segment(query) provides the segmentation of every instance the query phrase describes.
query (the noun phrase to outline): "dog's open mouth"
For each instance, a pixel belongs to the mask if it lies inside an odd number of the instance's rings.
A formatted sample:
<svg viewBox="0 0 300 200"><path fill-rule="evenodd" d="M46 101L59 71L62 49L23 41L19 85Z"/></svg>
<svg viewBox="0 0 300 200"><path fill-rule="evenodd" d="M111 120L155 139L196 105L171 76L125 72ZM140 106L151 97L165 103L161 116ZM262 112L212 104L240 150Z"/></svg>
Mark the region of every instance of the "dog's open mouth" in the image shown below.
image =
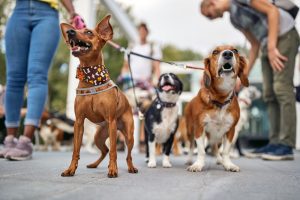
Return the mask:
<svg viewBox="0 0 300 200"><path fill-rule="evenodd" d="M219 70L218 72L219 76L224 73L229 73L233 71L234 71L234 70L231 64L229 63L225 63Z"/></svg>
<svg viewBox="0 0 300 200"><path fill-rule="evenodd" d="M169 83L165 83L162 87L161 85L161 89L166 92L177 89L174 87L176 86L174 86Z"/></svg>
<svg viewBox="0 0 300 200"><path fill-rule="evenodd" d="M76 53L74 54L81 53L85 53L89 51L92 47L92 44L88 42L85 42L81 40L75 39L74 40L73 38L69 40L70 47L73 54Z"/></svg>

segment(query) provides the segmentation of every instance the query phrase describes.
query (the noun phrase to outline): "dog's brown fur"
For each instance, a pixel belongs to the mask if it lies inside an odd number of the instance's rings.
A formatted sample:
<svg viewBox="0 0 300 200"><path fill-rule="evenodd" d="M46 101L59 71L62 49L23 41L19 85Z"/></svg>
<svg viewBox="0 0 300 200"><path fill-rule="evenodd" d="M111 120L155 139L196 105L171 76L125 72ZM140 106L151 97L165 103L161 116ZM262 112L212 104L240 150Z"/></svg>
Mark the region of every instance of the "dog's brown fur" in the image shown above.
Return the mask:
<svg viewBox="0 0 300 200"><path fill-rule="evenodd" d="M114 88L104 92L92 95L80 96L76 96L75 103L75 110L76 120L74 126L74 149L71 163L68 169L61 174L63 176L73 176L77 168L82 140L85 117L94 123L101 124L95 135L95 144L101 151L101 155L99 159L86 167L96 168L105 157L109 151L109 164L108 177L118 177L117 158L116 147L117 129L123 133L128 149L127 157L128 173L137 173L138 171L134 166L132 162L131 151L134 143L133 134L133 117L132 110L124 94L118 88ZM74 30L76 33L76 38L82 41L91 43L92 45L91 49L86 53L82 52L74 56L78 57L80 61L80 67L87 66L95 66L100 64L104 64L102 53L101 51L107 41L112 39L113 31L109 22L110 14L100 21L94 30L86 29L76 30L73 26L63 23L61 25L62 34L68 46L69 44L69 38L67 32L69 30ZM80 80L78 88L88 88L94 86ZM108 137L110 145L109 150L106 145L105 142Z"/></svg>
<svg viewBox="0 0 300 200"><path fill-rule="evenodd" d="M212 99L221 103L225 102L228 98L230 94L229 92L224 92L219 89L221 85L225 84L223 79L217 76L218 58L221 51L226 50L233 50L235 47L227 46L221 46L216 48L214 52L218 52L212 54L207 58L205 60L205 69L203 77L204 81L205 87L200 90L197 96L190 101L185 108L185 115L187 127L188 137L190 141L191 149L191 153L194 145L194 138L196 139L200 138L204 134L206 134L208 141L214 132L207 132L204 127L207 125L205 119L207 116L212 118L219 114L219 109L212 103ZM233 122L231 126L224 136L228 139L229 143L231 143L233 139L235 131L235 126L238 121L240 112L239 107L236 96L234 96L232 100L229 104L225 112L230 114L233 118ZM248 86L249 83L244 71L247 66L245 58L241 56L237 53L235 53L236 63L234 67L235 74L232 78L237 78L237 76L240 78L241 82L244 86ZM201 171L200 166L198 169L190 168L189 171ZM188 164L191 164L191 160L188 160ZM236 169L225 169L228 170L233 171ZM205 154L202 151L198 153Z"/></svg>

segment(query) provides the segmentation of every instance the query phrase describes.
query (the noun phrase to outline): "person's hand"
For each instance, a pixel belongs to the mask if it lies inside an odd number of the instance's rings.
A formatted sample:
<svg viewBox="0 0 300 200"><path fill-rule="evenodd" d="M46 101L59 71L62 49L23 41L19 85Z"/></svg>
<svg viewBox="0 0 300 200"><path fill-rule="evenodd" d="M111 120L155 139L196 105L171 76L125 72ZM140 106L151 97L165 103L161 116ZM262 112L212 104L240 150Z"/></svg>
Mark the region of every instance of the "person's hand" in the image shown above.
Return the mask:
<svg viewBox="0 0 300 200"><path fill-rule="evenodd" d="M279 51L277 48L273 48L268 50L268 58L270 63L273 70L273 71L278 72L282 71L283 70L285 66L284 67L284 62L286 62L288 60L287 57L283 56Z"/></svg>
<svg viewBox="0 0 300 200"><path fill-rule="evenodd" d="M73 13L71 16L70 22L72 26L73 26L77 29L81 29L86 28L86 26L84 21L81 16L76 13Z"/></svg>

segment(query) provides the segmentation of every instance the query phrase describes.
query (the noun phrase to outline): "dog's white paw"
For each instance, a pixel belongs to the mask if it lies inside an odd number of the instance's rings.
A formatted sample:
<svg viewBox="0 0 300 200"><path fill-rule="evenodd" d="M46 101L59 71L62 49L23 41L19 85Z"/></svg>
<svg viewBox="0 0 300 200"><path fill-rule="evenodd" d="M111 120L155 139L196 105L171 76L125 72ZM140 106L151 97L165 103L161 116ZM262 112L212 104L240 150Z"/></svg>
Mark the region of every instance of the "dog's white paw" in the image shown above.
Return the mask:
<svg viewBox="0 0 300 200"><path fill-rule="evenodd" d="M193 172L198 172L202 171L202 170L204 166L204 164L196 161L195 163L187 168L188 171Z"/></svg>
<svg viewBox="0 0 300 200"><path fill-rule="evenodd" d="M226 171L237 172L241 171L240 170L240 168L236 165L232 163L224 163L223 165Z"/></svg>
<svg viewBox="0 0 300 200"><path fill-rule="evenodd" d="M217 156L216 163L217 165L221 165L223 162L222 158L221 157L220 155L218 158Z"/></svg>
<svg viewBox="0 0 300 200"><path fill-rule="evenodd" d="M172 166L173 165L169 162L171 161L165 160L163 160L162 166L165 168L171 168Z"/></svg>
<svg viewBox="0 0 300 200"><path fill-rule="evenodd" d="M149 168L155 168L156 166L156 161L154 160L149 160L148 165Z"/></svg>

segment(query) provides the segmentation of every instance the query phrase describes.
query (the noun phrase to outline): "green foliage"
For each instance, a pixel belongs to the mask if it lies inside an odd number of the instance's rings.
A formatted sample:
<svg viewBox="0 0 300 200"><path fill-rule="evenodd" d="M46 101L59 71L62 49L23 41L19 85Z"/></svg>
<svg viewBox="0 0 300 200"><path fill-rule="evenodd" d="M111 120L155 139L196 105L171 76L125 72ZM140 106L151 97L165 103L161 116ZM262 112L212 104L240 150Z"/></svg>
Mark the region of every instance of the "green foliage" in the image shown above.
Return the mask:
<svg viewBox="0 0 300 200"><path fill-rule="evenodd" d="M0 84L4 85L6 81L6 75L5 77L6 73L5 56L1 51L0 54Z"/></svg>
<svg viewBox="0 0 300 200"><path fill-rule="evenodd" d="M172 45L168 45L163 48L163 58L164 60L173 61L198 61L202 59L203 58L201 54L200 54L188 49L186 50L179 49L176 47Z"/></svg>
<svg viewBox="0 0 300 200"><path fill-rule="evenodd" d="M70 56L70 52L69 50L62 39L61 39L55 56L53 60L52 66L49 72L49 87L48 85L49 91L48 100L49 110L54 111L65 112L66 104L67 91L68 81L68 66Z"/></svg>

